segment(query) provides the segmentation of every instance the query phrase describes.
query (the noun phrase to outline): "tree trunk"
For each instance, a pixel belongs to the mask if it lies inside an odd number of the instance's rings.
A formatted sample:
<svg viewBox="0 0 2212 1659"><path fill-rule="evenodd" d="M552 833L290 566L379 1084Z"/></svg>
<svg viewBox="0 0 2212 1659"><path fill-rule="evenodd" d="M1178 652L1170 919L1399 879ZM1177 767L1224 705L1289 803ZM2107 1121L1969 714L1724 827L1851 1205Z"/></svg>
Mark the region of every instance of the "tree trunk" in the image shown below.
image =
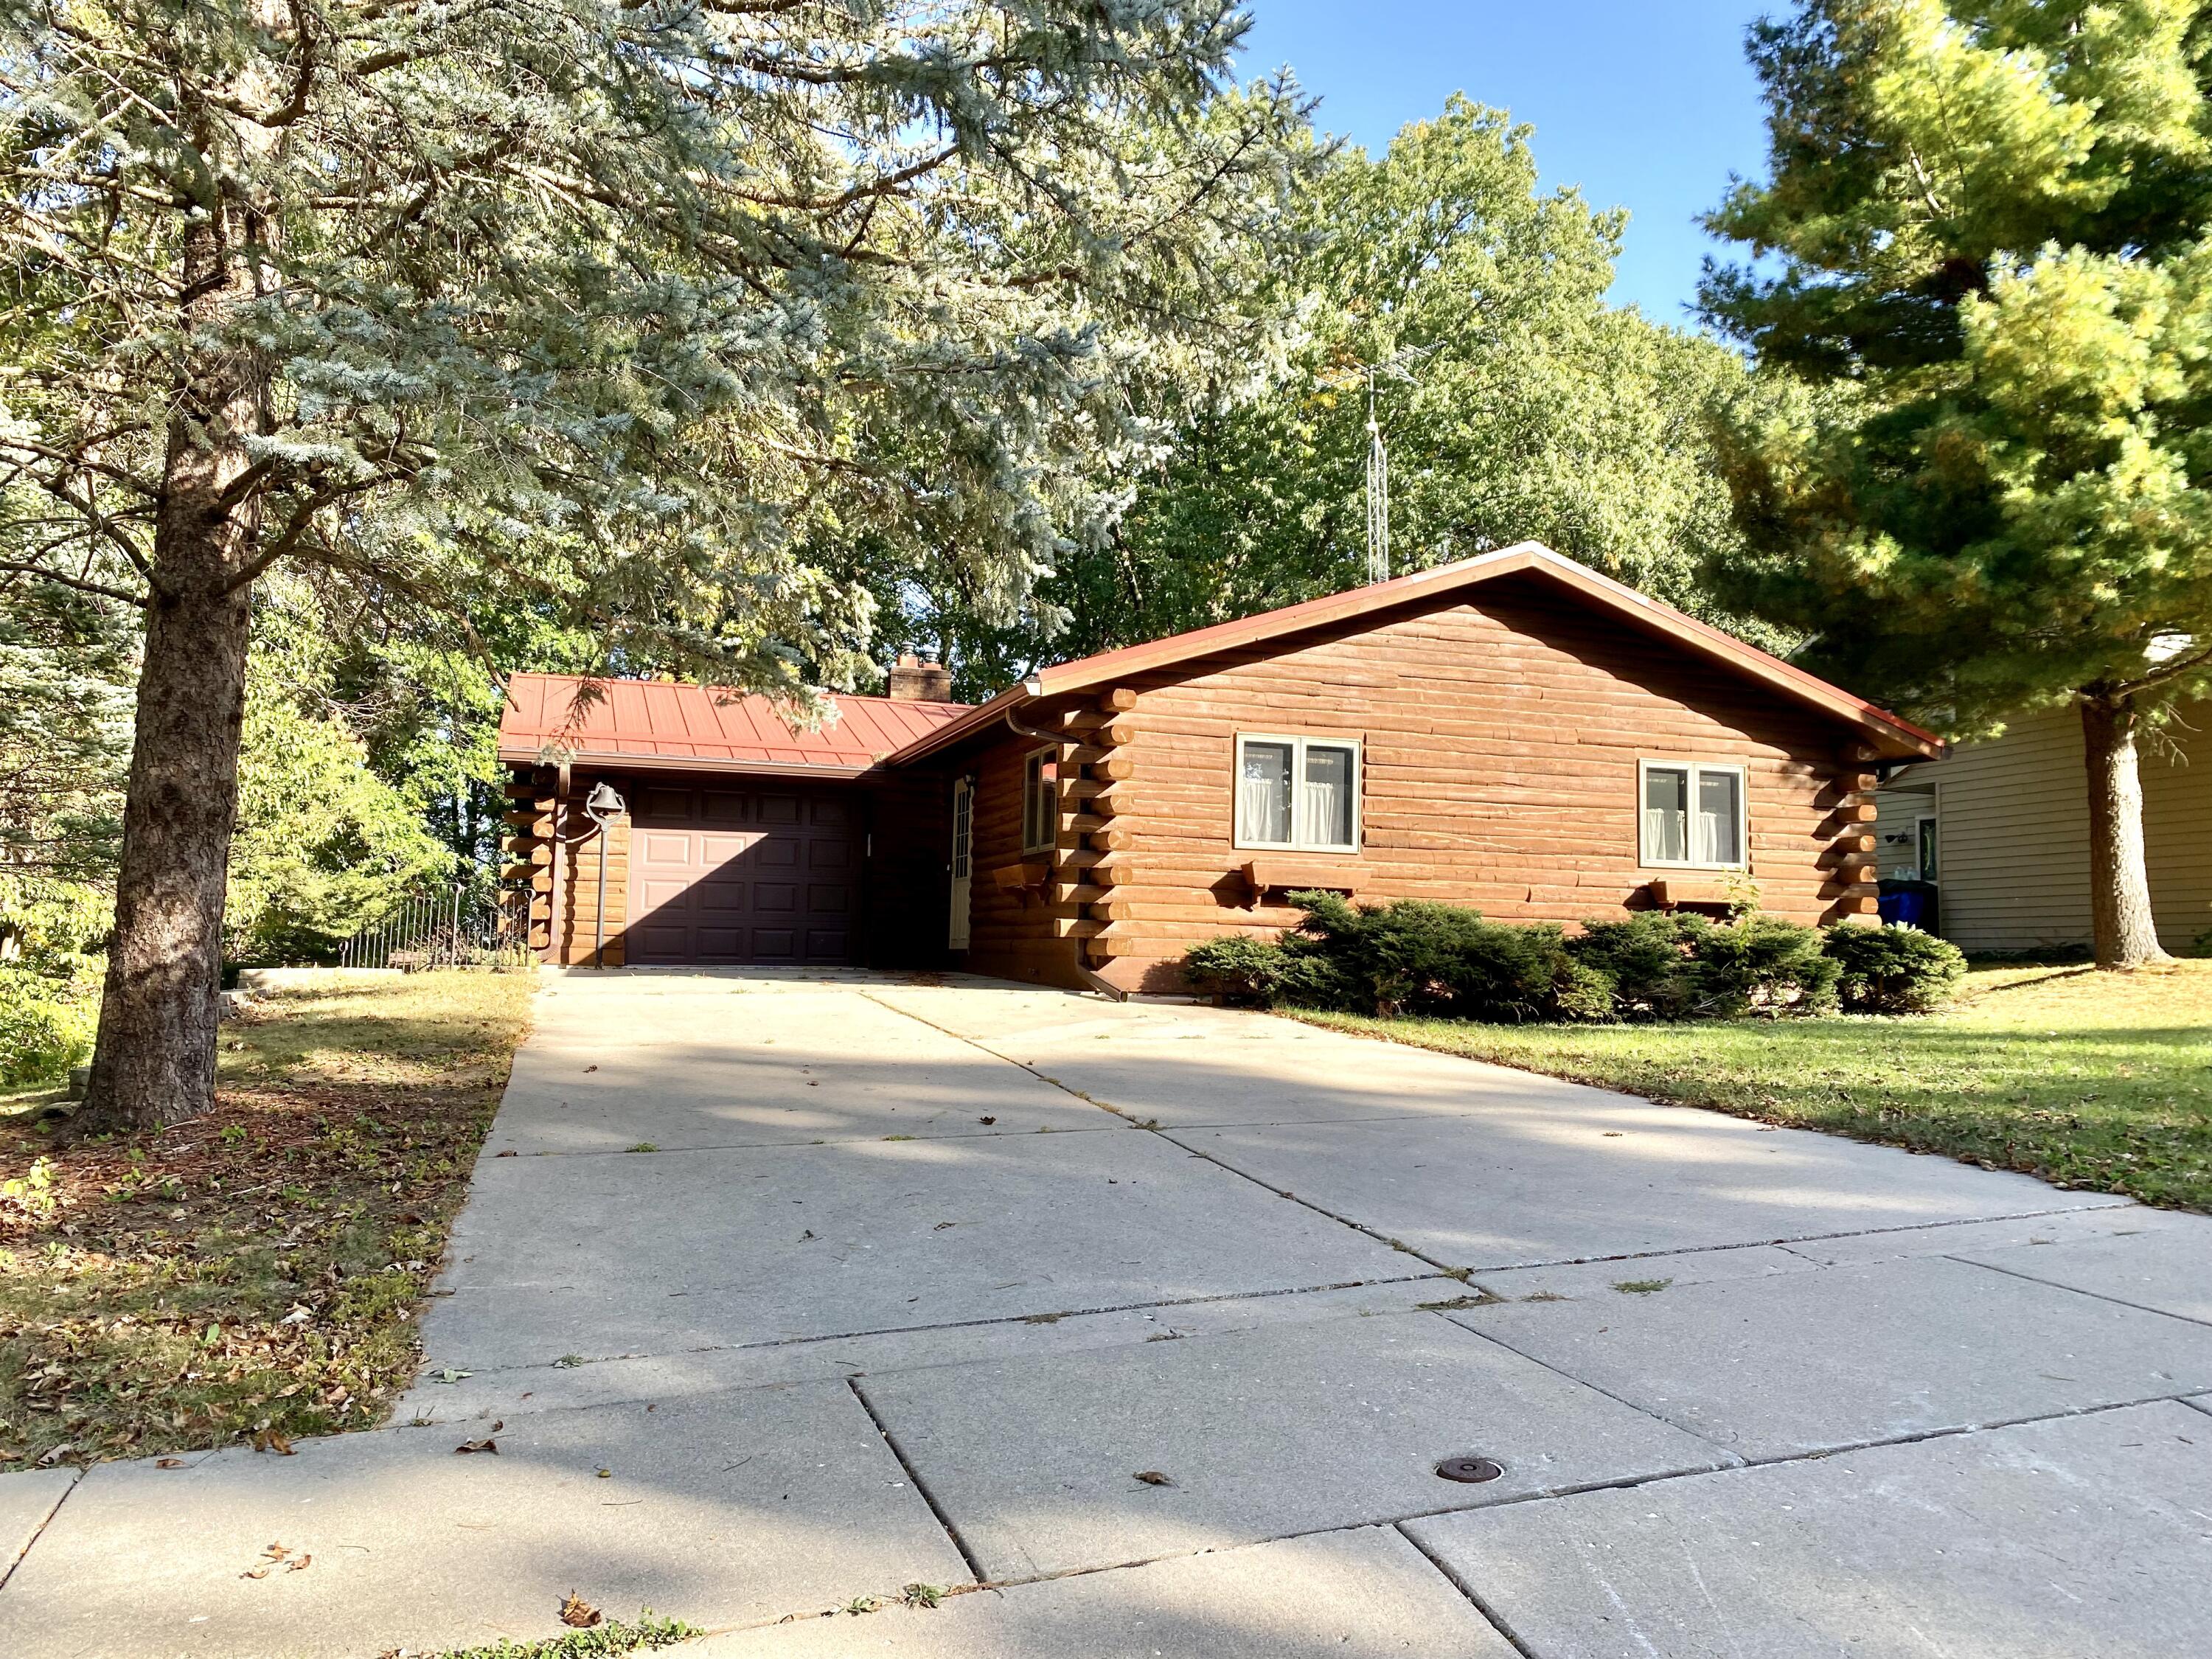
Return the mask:
<svg viewBox="0 0 2212 1659"><path fill-rule="evenodd" d="M2160 945L2153 920L2142 832L2142 802L2136 740L2137 711L2132 695L2090 689L2082 694L2081 712L2089 799L2091 902L2095 963L2102 969L2130 969L2170 960Z"/></svg>
<svg viewBox="0 0 2212 1659"><path fill-rule="evenodd" d="M214 1099L221 943L229 845L234 817L249 614L246 589L222 594L222 581L204 579L151 599L140 678L112 938L83 1121L93 1130L157 1128L206 1110ZM155 568L167 576L178 562L166 559Z"/></svg>
<svg viewBox="0 0 2212 1659"><path fill-rule="evenodd" d="M256 348L221 338L225 312L256 296L257 268L237 252L268 237L244 204L226 199L222 211L198 222L182 240L180 332L210 340L183 356L167 438L163 489L155 520L116 909L94 1054L81 1123L91 1131L160 1128L206 1110L214 1102L222 931L243 717L251 582L264 518L246 439L270 428L269 366Z"/></svg>

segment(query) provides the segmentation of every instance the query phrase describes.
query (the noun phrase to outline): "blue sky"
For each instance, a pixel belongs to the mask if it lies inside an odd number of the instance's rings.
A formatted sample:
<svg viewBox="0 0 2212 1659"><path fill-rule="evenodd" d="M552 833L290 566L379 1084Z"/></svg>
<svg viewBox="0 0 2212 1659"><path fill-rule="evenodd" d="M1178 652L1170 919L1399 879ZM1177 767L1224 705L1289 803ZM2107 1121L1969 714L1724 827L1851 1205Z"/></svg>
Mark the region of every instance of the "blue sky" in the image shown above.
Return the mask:
<svg viewBox="0 0 2212 1659"><path fill-rule="evenodd" d="M1248 0L1257 21L1239 66L1245 79L1288 63L1310 92L1322 95L1318 125L1378 153L1405 123L1435 113L1455 90L1535 126L1534 151L1547 185L1577 185L1595 206L1626 206L1632 214L1610 300L1636 303L1656 319L1685 323L1704 255L1720 250L1692 222L1722 198L1731 171L1756 177L1765 169L1763 111L1741 46L1746 25L1759 15L1789 10L1784 0L1549 0L1534 5L1497 0Z"/></svg>

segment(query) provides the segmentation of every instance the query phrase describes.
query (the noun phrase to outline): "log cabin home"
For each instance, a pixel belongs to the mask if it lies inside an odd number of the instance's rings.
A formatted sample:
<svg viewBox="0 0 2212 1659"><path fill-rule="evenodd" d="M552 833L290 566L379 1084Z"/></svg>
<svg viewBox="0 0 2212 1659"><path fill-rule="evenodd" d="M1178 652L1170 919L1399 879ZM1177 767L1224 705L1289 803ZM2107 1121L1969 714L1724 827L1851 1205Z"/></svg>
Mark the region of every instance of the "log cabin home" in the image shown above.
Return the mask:
<svg viewBox="0 0 2212 1659"><path fill-rule="evenodd" d="M514 676L499 744L511 776L507 880L522 897L515 919L544 961L571 963L948 969L1120 994L1176 991L1186 948L1226 932L1272 935L1297 919L1290 892L1328 888L1368 902L1415 896L1472 906L1497 920L1572 923L1651 908L1722 909L1749 885L1769 912L1813 923L1875 914L1876 768L1940 755L1935 736L1550 550L1528 544L1322 599L1043 669L978 706L953 703L945 670L902 659L884 696L842 696L818 731L788 724L766 699L672 683Z"/></svg>

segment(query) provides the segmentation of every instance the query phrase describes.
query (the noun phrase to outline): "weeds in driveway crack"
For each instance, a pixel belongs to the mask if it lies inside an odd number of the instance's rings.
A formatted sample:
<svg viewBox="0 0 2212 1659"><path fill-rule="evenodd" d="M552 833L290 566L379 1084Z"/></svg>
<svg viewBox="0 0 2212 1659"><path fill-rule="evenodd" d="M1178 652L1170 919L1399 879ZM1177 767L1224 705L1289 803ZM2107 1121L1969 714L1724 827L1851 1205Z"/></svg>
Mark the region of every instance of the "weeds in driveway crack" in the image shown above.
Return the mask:
<svg viewBox="0 0 2212 1659"><path fill-rule="evenodd" d="M502 1639L491 1644L450 1650L422 1659L609 1659L644 1650L667 1648L707 1633L702 1628L676 1620L661 1618L646 1608L635 1622L609 1619L588 1628L574 1630L558 1637L521 1642ZM404 1650L391 1650L381 1659L408 1659Z"/></svg>

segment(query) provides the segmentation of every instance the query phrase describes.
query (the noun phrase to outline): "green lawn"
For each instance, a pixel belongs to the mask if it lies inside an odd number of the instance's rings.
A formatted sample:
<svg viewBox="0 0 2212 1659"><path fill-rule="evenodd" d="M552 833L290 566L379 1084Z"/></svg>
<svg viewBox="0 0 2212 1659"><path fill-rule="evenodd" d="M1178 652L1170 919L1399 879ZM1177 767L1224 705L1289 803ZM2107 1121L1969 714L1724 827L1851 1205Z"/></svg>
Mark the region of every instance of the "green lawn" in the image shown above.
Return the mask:
<svg viewBox="0 0 2212 1659"><path fill-rule="evenodd" d="M75 1139L40 1112L40 1096L0 1103L0 1468L185 1450L252 1439L281 1451L290 1437L376 1424L414 1373L418 1352L415 1320L527 1021L532 975L441 972L257 999L248 1014L222 1024L218 1103L210 1114L160 1133Z"/></svg>
<svg viewBox="0 0 2212 1659"><path fill-rule="evenodd" d="M1812 1127L2035 1175L2063 1187L2112 1191L2153 1204L2212 1211L2212 961L2188 961L2166 969L2107 975L2083 967L1987 967L1970 972L1952 1009L1929 1017L1642 1025L1513 1027L1284 1011L1310 1022L1776 1123Z"/></svg>

